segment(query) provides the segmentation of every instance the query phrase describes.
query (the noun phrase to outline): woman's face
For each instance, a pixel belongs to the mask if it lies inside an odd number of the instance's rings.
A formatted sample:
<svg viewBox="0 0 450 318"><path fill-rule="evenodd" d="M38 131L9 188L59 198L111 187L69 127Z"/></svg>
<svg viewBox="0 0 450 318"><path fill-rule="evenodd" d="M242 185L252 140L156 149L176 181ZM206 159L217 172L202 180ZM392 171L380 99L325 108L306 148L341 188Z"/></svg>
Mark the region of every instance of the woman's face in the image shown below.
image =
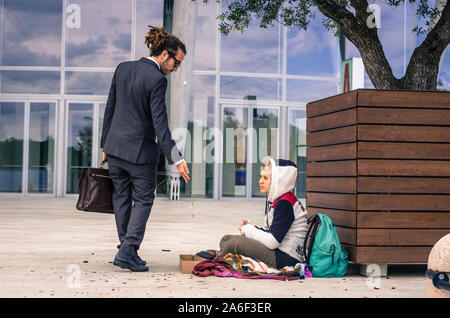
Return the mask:
<svg viewBox="0 0 450 318"><path fill-rule="evenodd" d="M260 189L261 192L264 193L270 193L271 179L272 178L271 173L265 172L266 171L261 171L260 176L261 174L261 177L259 181Z"/></svg>

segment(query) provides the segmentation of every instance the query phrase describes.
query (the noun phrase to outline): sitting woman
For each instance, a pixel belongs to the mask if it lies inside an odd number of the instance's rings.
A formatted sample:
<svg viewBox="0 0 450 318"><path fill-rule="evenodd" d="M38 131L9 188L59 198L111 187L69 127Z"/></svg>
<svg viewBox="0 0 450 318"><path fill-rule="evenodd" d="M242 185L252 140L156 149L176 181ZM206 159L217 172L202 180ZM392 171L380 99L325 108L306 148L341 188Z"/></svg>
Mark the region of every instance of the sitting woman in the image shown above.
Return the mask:
<svg viewBox="0 0 450 318"><path fill-rule="evenodd" d="M280 269L286 266L293 266L304 261L303 244L307 229L307 212L292 192L296 185L297 173L297 167L292 161L265 157L262 164L259 183L261 192L266 194L265 227L261 228L250 224L242 224L239 228L241 235L227 235L222 238L220 244L220 250L216 255L223 258L227 253L240 254L265 263L271 267Z"/></svg>

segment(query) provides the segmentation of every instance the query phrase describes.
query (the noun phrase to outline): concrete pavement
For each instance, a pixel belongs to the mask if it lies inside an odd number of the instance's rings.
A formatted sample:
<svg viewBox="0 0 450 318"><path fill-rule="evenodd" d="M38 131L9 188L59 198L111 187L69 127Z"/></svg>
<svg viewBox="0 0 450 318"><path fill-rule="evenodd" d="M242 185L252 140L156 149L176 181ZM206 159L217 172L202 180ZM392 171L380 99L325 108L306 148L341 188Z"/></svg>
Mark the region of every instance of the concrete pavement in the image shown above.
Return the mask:
<svg viewBox="0 0 450 318"><path fill-rule="evenodd" d="M140 256L149 263L150 272L134 273L112 265L118 242L113 215L76 211L75 206L76 198L0 196L0 297L175 297L271 298L312 297L393 297L427 297L427 280L424 275L427 265L390 265L387 277L376 280L359 275L359 264L350 264L347 275L342 278L308 278L296 281L254 280L210 277L200 278L190 274L180 274L178 254L194 254L205 249L217 249L221 237L226 234L238 234L238 226L243 217L255 224L263 223L264 201L223 201L195 200L170 201L160 198L155 201L147 226L145 238L140 250Z"/></svg>

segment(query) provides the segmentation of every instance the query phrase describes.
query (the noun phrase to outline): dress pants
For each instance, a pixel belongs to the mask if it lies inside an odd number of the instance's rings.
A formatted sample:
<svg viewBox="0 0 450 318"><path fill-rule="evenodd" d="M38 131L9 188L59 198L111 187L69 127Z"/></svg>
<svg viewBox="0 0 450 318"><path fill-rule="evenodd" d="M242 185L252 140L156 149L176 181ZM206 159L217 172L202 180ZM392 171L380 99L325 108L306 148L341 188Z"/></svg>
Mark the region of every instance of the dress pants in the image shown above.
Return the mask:
<svg viewBox="0 0 450 318"><path fill-rule="evenodd" d="M120 252L129 255L137 255L137 252L143 240L147 221L149 217L153 203L157 179L157 164L136 164L108 155L108 161L109 173L111 177L114 188L113 195L113 203L115 218L120 244L118 247Z"/></svg>

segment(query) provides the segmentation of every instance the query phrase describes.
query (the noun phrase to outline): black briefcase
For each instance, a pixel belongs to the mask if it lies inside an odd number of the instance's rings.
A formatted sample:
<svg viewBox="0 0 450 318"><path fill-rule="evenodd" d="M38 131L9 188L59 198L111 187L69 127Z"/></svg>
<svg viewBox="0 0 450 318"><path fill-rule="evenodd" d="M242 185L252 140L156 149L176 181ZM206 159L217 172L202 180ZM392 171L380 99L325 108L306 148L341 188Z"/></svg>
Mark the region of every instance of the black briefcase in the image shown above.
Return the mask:
<svg viewBox="0 0 450 318"><path fill-rule="evenodd" d="M77 210L104 213L114 213L112 201L113 185L108 169L103 168L106 161L105 159L101 164L99 168L95 168L89 167L83 168L79 180L79 197L76 206Z"/></svg>

